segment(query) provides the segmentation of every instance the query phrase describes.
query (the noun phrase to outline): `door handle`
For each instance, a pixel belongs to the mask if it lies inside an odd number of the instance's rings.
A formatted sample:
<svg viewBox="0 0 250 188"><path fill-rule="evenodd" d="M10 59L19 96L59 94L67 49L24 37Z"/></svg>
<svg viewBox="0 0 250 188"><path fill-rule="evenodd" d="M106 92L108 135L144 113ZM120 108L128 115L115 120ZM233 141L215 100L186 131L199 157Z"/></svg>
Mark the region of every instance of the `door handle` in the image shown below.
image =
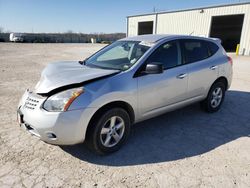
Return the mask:
<svg viewBox="0 0 250 188"><path fill-rule="evenodd" d="M183 73L177 76L178 79L182 79L186 77L188 75L185 73Z"/></svg>
<svg viewBox="0 0 250 188"><path fill-rule="evenodd" d="M210 69L213 70L217 69L219 67L217 66L211 66Z"/></svg>

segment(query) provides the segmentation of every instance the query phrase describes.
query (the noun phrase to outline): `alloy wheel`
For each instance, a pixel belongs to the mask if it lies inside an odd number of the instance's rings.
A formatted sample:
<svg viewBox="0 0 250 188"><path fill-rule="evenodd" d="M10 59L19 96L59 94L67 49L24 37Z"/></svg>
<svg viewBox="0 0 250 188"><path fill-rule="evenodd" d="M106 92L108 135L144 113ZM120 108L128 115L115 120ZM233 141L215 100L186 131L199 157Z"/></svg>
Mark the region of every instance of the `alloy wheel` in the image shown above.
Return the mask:
<svg viewBox="0 0 250 188"><path fill-rule="evenodd" d="M216 87L212 93L212 97L210 102L211 102L212 109L213 108L215 108L219 106L222 100L223 94L222 89L219 87L217 87L217 89Z"/></svg>
<svg viewBox="0 0 250 188"><path fill-rule="evenodd" d="M112 147L119 143L119 142L122 138L124 134L125 127L125 123L123 119L121 117L117 116L113 116L105 122L101 130L100 135L100 139L103 146L108 147Z"/></svg>

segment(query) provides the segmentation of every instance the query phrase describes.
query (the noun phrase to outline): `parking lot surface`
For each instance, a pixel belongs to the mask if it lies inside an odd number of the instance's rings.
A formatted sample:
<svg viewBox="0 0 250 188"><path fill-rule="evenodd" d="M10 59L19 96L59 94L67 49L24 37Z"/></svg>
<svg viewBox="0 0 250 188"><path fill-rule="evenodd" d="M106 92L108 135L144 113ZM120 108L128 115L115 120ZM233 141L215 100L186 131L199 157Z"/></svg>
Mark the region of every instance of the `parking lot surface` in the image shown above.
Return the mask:
<svg viewBox="0 0 250 188"><path fill-rule="evenodd" d="M234 62L234 76L232 85L226 96L222 109L218 113L208 114L200 110L199 103L140 123L133 127L131 136L127 144L114 154L102 157L91 153L82 145L60 147L47 144L30 135L21 129L16 120L16 109L20 98L26 88L33 88L40 76L41 71L48 63L63 60L82 60L103 46L99 44L22 44L0 43L0 187L227 187L250 187L250 57L239 57L232 55Z"/></svg>

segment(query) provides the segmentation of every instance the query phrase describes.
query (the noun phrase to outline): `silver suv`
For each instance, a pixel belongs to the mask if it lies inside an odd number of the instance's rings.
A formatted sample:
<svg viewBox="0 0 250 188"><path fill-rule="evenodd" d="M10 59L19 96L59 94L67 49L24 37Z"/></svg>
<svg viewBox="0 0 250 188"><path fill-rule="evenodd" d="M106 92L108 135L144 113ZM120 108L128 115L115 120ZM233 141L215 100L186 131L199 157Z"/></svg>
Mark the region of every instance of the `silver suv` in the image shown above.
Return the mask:
<svg viewBox="0 0 250 188"><path fill-rule="evenodd" d="M209 112L215 112L219 110L224 99L225 91L229 88L232 78L232 59L227 56L218 39L205 38L189 36L165 35L143 35L119 40L110 45L105 47L84 61L74 62L59 62L50 64L43 70L40 80L33 91L26 91L20 101L18 108L18 117L20 126L45 142L58 145L70 145L84 142L94 151L100 154L110 153L119 149L128 138L132 124L139 122L199 101L202 108Z"/></svg>

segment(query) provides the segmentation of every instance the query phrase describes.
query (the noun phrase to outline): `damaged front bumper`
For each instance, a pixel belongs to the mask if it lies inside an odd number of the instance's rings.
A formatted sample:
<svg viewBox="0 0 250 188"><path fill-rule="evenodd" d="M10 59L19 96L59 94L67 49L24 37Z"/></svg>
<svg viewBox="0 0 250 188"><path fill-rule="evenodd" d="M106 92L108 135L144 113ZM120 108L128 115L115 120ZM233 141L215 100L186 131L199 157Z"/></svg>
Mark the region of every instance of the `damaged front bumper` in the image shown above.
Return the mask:
<svg viewBox="0 0 250 188"><path fill-rule="evenodd" d="M49 112L43 109L42 106L46 99L46 98L31 92L27 90L22 97L18 106L17 115L20 126L33 135L48 143L58 145L71 145L84 142L85 135L89 121L96 109L92 108L84 108L75 110L71 110L64 112Z"/></svg>

